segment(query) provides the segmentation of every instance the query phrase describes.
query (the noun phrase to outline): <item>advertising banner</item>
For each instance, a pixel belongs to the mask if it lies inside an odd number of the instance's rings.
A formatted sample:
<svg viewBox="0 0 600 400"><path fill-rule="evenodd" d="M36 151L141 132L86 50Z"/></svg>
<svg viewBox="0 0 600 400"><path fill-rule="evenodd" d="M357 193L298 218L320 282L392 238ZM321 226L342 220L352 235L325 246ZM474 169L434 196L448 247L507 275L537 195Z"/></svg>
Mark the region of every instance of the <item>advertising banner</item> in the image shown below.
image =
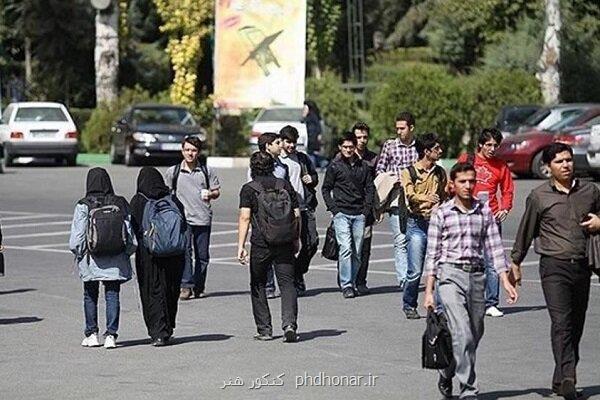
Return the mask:
<svg viewBox="0 0 600 400"><path fill-rule="evenodd" d="M306 0L216 0L214 73L215 79L215 106L225 109L258 108L274 105L284 105L301 106L304 100L305 56L306 34Z"/></svg>

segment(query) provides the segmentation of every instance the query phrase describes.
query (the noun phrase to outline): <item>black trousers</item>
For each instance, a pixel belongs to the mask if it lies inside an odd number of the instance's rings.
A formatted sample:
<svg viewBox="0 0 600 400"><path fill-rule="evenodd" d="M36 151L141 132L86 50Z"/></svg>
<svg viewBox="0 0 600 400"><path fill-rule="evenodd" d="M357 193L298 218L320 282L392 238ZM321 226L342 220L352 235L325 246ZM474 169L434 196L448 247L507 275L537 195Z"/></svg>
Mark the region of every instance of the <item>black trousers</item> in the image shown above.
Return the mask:
<svg viewBox="0 0 600 400"><path fill-rule="evenodd" d="M308 272L311 260L318 250L319 239L316 227L316 221L314 211L310 210L301 211L301 234L300 238L301 242L301 249L295 261L295 265L296 283L303 283L304 281L303 275Z"/></svg>
<svg viewBox="0 0 600 400"><path fill-rule="evenodd" d="M363 242L361 258L361 263L357 274L356 281L356 286L363 285L367 285L367 276L370 257L371 252L372 234L372 226L370 226L371 234L363 239Z"/></svg>
<svg viewBox="0 0 600 400"><path fill-rule="evenodd" d="M295 330L297 326L297 294L294 282L295 278L294 255L293 244L268 247L251 246L250 259L250 282L252 309L258 332L262 334L272 334L271 316L266 296L265 287L267 280L267 270L273 266L281 294L281 305L282 329L291 325Z"/></svg>
<svg viewBox="0 0 600 400"><path fill-rule="evenodd" d="M583 332L590 288L590 278L591 272L586 259L576 261L564 260L546 256L542 256L540 260L540 275L544 294L551 320L551 340L553 353L555 361L555 368L552 383L554 388L559 388L563 379L571 379L576 381L576 367L579 360L579 344Z"/></svg>

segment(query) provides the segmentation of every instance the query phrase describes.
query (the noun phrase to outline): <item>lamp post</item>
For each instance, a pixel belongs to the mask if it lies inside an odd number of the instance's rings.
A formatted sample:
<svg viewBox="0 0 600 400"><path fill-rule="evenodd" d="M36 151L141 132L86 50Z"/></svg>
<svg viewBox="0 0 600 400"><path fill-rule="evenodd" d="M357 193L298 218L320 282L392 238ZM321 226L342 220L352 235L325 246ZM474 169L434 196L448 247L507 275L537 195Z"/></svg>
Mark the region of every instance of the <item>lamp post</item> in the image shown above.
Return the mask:
<svg viewBox="0 0 600 400"><path fill-rule="evenodd" d="M114 4L114 0L91 0L91 4L97 11L95 20L96 30L94 59L96 76L96 104L109 103L116 100L118 87L119 47L118 27L119 17L118 19L119 10L118 6Z"/></svg>

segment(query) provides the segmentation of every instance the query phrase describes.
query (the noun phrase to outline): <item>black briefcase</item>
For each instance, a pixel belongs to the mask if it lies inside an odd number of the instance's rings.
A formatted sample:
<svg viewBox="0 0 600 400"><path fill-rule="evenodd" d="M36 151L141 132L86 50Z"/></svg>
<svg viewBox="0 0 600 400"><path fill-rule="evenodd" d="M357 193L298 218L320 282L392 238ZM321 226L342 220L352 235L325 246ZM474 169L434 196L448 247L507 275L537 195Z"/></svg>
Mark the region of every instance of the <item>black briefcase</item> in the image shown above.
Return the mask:
<svg viewBox="0 0 600 400"><path fill-rule="evenodd" d="M338 259L338 244L336 238L335 231L333 225L333 221L327 229L325 237L324 244L322 249L321 254L324 258L335 261L339 260Z"/></svg>
<svg viewBox="0 0 600 400"><path fill-rule="evenodd" d="M422 367L428 369L442 369L446 368L450 365L453 356L451 335L445 318L443 314L438 314L430 310L427 315L426 329L422 338Z"/></svg>

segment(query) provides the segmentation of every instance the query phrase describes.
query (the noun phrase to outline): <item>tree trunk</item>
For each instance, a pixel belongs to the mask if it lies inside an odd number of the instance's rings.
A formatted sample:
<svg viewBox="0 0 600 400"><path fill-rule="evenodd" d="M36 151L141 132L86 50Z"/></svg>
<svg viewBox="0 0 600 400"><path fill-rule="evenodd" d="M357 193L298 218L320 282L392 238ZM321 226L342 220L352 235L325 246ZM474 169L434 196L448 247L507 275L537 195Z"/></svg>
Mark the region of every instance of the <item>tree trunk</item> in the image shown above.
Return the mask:
<svg viewBox="0 0 600 400"><path fill-rule="evenodd" d="M119 6L113 3L108 9L104 11L97 12L96 17L96 42L94 58L95 62L96 80L96 99L97 105L103 103L109 103L116 100L118 88L119 47L118 26Z"/></svg>
<svg viewBox="0 0 600 400"><path fill-rule="evenodd" d="M538 62L539 72L535 75L539 81L545 105L557 104L560 99L560 71L559 67L560 61L560 37L561 21L559 0L545 0L546 8L546 28L542 52Z"/></svg>

